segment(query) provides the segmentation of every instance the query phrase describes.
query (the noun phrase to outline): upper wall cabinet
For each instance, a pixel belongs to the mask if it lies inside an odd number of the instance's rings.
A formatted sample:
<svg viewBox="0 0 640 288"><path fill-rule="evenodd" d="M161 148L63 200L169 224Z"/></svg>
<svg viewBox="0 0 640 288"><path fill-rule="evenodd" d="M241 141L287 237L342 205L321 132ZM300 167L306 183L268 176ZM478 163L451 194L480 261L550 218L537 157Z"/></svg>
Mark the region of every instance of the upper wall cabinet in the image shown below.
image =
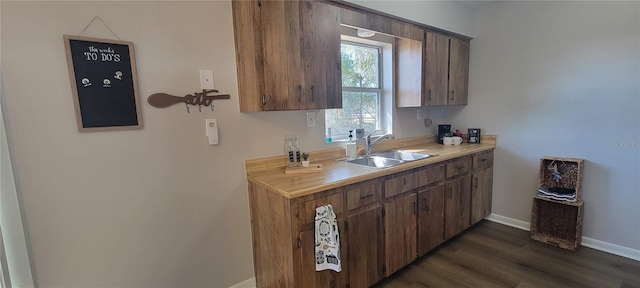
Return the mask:
<svg viewBox="0 0 640 288"><path fill-rule="evenodd" d="M415 107L437 105L467 105L468 93L469 59L470 40L438 32L396 19L372 13L347 9L340 9L340 20L343 25L369 30L397 37L396 46L396 107Z"/></svg>
<svg viewBox="0 0 640 288"><path fill-rule="evenodd" d="M463 105L467 104L468 96L468 85L470 41L466 39L462 39L428 31L425 34L424 90L423 95L423 105Z"/></svg>
<svg viewBox="0 0 640 288"><path fill-rule="evenodd" d="M340 14L340 20L342 24L347 26L369 30L384 34L407 39L422 41L424 34L424 30L420 27L416 25L380 15L368 13L361 11L346 9L341 9Z"/></svg>
<svg viewBox="0 0 640 288"><path fill-rule="evenodd" d="M233 0L232 7L234 26L240 108L241 112L280 110L304 110L338 108L342 107L340 53L339 8L321 2L298 0Z"/></svg>

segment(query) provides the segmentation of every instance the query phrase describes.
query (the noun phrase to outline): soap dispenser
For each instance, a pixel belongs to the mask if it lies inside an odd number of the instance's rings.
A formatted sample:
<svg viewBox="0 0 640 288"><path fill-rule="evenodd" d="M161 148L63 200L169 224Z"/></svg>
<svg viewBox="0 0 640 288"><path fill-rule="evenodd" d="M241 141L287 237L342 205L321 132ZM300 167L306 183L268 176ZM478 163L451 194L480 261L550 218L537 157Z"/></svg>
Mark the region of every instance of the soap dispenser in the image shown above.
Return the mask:
<svg viewBox="0 0 640 288"><path fill-rule="evenodd" d="M357 145L355 141L353 140L353 136L352 134L353 130L349 130L349 134L348 139L346 143L346 154L347 158L351 159L356 158L357 152Z"/></svg>

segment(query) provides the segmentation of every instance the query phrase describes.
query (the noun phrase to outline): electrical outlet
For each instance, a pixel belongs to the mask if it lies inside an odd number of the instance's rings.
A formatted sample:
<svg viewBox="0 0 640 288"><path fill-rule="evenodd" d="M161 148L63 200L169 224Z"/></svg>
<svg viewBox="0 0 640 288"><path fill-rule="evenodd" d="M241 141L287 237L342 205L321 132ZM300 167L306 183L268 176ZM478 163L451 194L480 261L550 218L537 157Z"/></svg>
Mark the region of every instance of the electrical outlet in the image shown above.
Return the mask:
<svg viewBox="0 0 640 288"><path fill-rule="evenodd" d="M308 111L306 114L307 127L315 127L316 123L316 118L315 111Z"/></svg>
<svg viewBox="0 0 640 288"><path fill-rule="evenodd" d="M422 119L422 111L421 109L417 109L417 119L420 120Z"/></svg>
<svg viewBox="0 0 640 288"><path fill-rule="evenodd" d="M210 90L215 89L214 87L213 74L212 70L200 70L200 75L201 89L206 90Z"/></svg>

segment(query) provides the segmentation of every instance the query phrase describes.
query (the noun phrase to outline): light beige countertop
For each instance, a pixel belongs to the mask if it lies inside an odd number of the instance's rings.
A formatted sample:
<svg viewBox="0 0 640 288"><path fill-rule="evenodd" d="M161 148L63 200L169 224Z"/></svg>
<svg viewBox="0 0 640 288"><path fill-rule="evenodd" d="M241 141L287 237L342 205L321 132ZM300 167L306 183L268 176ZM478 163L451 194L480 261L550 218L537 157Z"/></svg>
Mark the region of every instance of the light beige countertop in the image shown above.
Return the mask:
<svg viewBox="0 0 640 288"><path fill-rule="evenodd" d="M378 151L394 149L412 150L418 152L439 155L434 157L408 162L388 168L376 168L337 161L335 159L344 158L344 149L335 149L316 151L310 153L311 164L323 164L323 172L304 174L285 174L285 155L258 159L246 160L246 168L248 181L261 185L290 199L307 195L396 173L452 159L495 149L496 145L496 137L491 135L483 135L480 144L442 145L435 142L435 137L428 137L414 138L386 141L386 145L379 145Z"/></svg>

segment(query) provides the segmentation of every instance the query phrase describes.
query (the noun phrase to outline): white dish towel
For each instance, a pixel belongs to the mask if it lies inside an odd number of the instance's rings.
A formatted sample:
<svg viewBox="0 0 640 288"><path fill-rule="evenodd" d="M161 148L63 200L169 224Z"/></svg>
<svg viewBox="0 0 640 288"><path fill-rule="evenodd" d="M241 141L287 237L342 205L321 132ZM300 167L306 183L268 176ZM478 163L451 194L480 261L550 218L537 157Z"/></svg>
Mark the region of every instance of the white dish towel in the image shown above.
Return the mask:
<svg viewBox="0 0 640 288"><path fill-rule="evenodd" d="M315 226L315 244L316 266L316 271L320 271L329 269L337 272L341 272L341 261L339 248L340 240L336 218L336 216L331 205L327 204L322 206L316 207Z"/></svg>

